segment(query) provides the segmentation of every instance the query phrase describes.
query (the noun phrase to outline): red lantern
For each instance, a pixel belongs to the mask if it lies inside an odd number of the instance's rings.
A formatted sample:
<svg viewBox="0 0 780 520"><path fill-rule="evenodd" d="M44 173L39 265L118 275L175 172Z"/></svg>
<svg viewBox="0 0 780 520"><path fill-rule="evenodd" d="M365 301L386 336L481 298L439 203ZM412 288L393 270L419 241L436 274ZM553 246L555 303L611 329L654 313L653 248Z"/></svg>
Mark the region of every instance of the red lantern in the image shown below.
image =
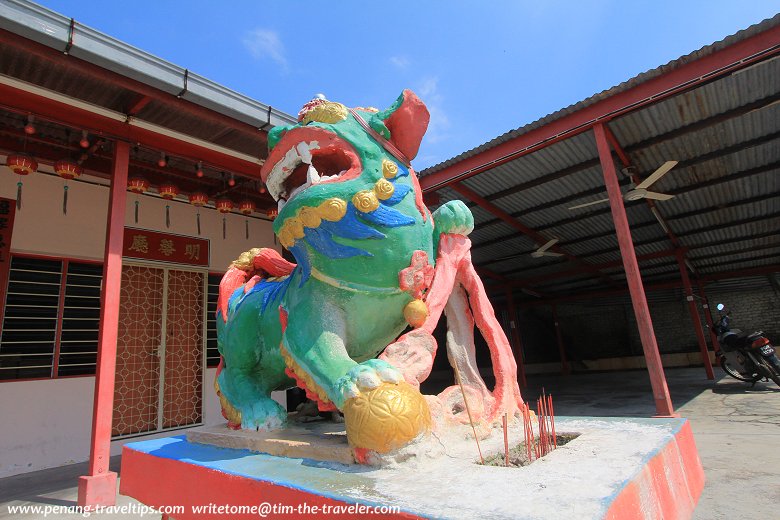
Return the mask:
<svg viewBox="0 0 780 520"><path fill-rule="evenodd" d="M215 202L216 209L223 214L223 239L227 238L226 237L226 214L231 212L234 206L232 201L228 199L220 199Z"/></svg>
<svg viewBox="0 0 780 520"><path fill-rule="evenodd" d="M158 190L163 199L170 200L177 196L179 192L178 187L170 183L166 183L159 186Z"/></svg>
<svg viewBox="0 0 780 520"><path fill-rule="evenodd" d="M179 192L178 187L170 183L166 183L159 186L158 190L163 199L168 200L172 200L177 196ZM170 226L170 205L166 203L166 227L169 228Z"/></svg>
<svg viewBox="0 0 780 520"><path fill-rule="evenodd" d="M83 130L82 133L79 143L80 146L85 149L90 147L90 143L88 137L88 132L85 130Z"/></svg>
<svg viewBox="0 0 780 520"><path fill-rule="evenodd" d="M128 190L138 195L145 193L150 187L149 182L145 179L137 177L133 177L128 179ZM135 205L134 214L136 225L138 222L139 204L139 200L136 198L134 205Z"/></svg>
<svg viewBox="0 0 780 520"><path fill-rule="evenodd" d="M207 195L201 192L197 192L189 195L189 202L194 206L198 207L202 207L207 204L209 199Z"/></svg>
<svg viewBox="0 0 780 520"><path fill-rule="evenodd" d="M54 164L54 170L59 176L65 180L64 186L63 205L63 214L67 215L68 189L69 189L67 181L77 178L83 173L83 168L77 163L66 159L58 161Z"/></svg>
<svg viewBox="0 0 780 520"><path fill-rule="evenodd" d="M21 154L12 154L7 156L6 164L12 171L14 173L21 176L25 176L37 171L38 164L32 157ZM23 184L21 178L17 184L17 196L16 203L17 209L21 210L22 202L22 188Z"/></svg>
<svg viewBox="0 0 780 520"><path fill-rule="evenodd" d="M273 220L274 219L278 216L278 212L279 213L277 208L269 208L266 213L269 218Z"/></svg>
<svg viewBox="0 0 780 520"><path fill-rule="evenodd" d="M245 215L249 215L255 211L256 207L253 201L247 200L243 200L245 201L240 202L239 207L240 212Z"/></svg>
<svg viewBox="0 0 780 520"><path fill-rule="evenodd" d="M128 181L128 189L132 192L138 194L143 194L148 190L150 186L149 182L145 179L135 177L137 178L130 178Z"/></svg>
<svg viewBox="0 0 780 520"><path fill-rule="evenodd" d="M66 180L71 180L80 177L83 172L83 168L78 164L69 160L59 160L54 165L54 171L61 177Z"/></svg>
<svg viewBox="0 0 780 520"><path fill-rule="evenodd" d="M192 193L189 197L189 202L197 208L196 214L197 230L199 236L201 234L200 215L200 208L208 203L208 197L205 193L198 192Z"/></svg>
<svg viewBox="0 0 780 520"><path fill-rule="evenodd" d="M28 135L32 135L36 133L36 128L34 125L34 117L33 115L29 115L27 119L27 123L24 128L24 132Z"/></svg>
<svg viewBox="0 0 780 520"><path fill-rule="evenodd" d="M38 164L32 157L21 154L12 154L7 156L6 165L16 174L22 176L28 175L37 171Z"/></svg>
<svg viewBox="0 0 780 520"><path fill-rule="evenodd" d="M232 201L228 199L220 199L215 202L215 206L218 211L223 214L230 213L233 209L234 206Z"/></svg>

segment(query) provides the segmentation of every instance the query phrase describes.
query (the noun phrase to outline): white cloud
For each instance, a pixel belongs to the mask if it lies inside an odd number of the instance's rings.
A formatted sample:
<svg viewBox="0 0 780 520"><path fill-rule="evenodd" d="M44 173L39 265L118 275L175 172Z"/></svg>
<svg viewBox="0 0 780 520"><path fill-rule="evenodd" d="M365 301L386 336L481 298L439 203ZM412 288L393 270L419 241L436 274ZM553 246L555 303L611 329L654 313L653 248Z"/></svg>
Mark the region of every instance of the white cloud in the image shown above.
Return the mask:
<svg viewBox="0 0 780 520"><path fill-rule="evenodd" d="M401 69L406 69L410 65L410 61L406 57L400 56L392 56L389 60L391 64L393 64L396 68Z"/></svg>
<svg viewBox="0 0 780 520"><path fill-rule="evenodd" d="M421 80L417 89L418 94L427 107L430 113L430 122L426 135L426 139L432 144L440 142L448 138L448 131L451 124L443 106L444 102L444 98L440 93L438 87L438 77L428 77Z"/></svg>
<svg viewBox="0 0 780 520"><path fill-rule="evenodd" d="M270 59L278 63L285 72L288 68L288 63L285 54L285 48L278 34L274 31L265 29L258 28L247 33L242 40L244 45L249 51L251 55L257 59Z"/></svg>

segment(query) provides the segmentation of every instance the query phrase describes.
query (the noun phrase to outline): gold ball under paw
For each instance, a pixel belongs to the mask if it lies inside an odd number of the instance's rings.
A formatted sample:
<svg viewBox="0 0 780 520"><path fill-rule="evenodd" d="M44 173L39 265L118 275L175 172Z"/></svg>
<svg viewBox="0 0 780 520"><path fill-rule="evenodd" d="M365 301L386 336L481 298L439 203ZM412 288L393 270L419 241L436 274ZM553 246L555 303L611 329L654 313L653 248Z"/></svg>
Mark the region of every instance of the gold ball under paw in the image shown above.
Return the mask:
<svg viewBox="0 0 780 520"><path fill-rule="evenodd" d="M348 400L344 406L344 413L348 440L351 446L385 453L401 447L410 442L422 432L431 429L431 415L426 401L420 392L406 382L397 384L385 383L374 389L362 393L357 397Z"/></svg>

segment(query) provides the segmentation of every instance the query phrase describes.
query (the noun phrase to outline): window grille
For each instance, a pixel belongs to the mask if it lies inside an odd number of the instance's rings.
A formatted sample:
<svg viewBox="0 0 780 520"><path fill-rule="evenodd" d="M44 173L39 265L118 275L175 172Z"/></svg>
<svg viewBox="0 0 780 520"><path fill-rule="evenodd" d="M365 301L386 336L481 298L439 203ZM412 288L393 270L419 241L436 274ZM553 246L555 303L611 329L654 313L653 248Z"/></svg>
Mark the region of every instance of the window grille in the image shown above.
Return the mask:
<svg viewBox="0 0 780 520"><path fill-rule="evenodd" d="M220 356L217 345L216 316L217 303L219 288L219 284L223 275L221 274L208 274L207 323L207 331L206 340L207 346L206 355L207 367L214 367L218 366L220 360Z"/></svg>
<svg viewBox="0 0 780 520"><path fill-rule="evenodd" d="M102 264L70 260L46 259L13 254L11 261L7 291L3 296L6 300L5 313L0 319L0 381L64 377L95 374L98 345L100 314L100 295L103 271ZM208 305L206 342L208 367L217 367L220 358L217 346L215 316L219 283L223 274L209 274L208 279Z"/></svg>
<svg viewBox="0 0 780 520"><path fill-rule="evenodd" d="M0 339L0 380L51 377L54 363L56 338L57 334L61 280L63 265L63 261L35 259L13 256L11 262L6 298L5 312Z"/></svg>
<svg viewBox="0 0 780 520"><path fill-rule="evenodd" d="M66 260L52 260L12 255L0 341L0 380L30 379L95 374L100 310L100 289L102 278L102 265Z"/></svg>
<svg viewBox="0 0 780 520"><path fill-rule="evenodd" d="M67 266L67 271L61 330L58 368L57 375L62 376L95 374L98 343L100 308L100 296L103 268L101 264L89 264L70 261Z"/></svg>

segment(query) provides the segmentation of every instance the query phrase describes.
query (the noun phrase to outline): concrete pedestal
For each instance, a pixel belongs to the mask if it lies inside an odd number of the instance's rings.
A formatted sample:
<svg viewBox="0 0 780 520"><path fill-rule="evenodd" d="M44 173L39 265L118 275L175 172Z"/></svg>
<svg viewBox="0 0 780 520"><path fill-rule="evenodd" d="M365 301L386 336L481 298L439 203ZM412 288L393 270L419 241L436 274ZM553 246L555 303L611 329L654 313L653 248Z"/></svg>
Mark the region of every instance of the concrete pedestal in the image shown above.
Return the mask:
<svg viewBox="0 0 780 520"><path fill-rule="evenodd" d="M704 477L689 424L684 419L560 418L555 421L558 433L580 433L579 437L524 468L485 467L474 463L478 458L473 440L443 438L433 441L444 451L435 457L421 456L390 467L377 468L339 462L276 456L244 449L226 448L190 442L182 435L124 445L120 491L154 507L177 506L181 509L168 512L172 518L295 518L325 516L330 518L389 517L581 519L600 518L690 518L703 487ZM503 450L500 434L481 442L485 455ZM384 507L385 515L370 514L357 508ZM523 438L519 428L510 430L510 437L516 443Z"/></svg>

